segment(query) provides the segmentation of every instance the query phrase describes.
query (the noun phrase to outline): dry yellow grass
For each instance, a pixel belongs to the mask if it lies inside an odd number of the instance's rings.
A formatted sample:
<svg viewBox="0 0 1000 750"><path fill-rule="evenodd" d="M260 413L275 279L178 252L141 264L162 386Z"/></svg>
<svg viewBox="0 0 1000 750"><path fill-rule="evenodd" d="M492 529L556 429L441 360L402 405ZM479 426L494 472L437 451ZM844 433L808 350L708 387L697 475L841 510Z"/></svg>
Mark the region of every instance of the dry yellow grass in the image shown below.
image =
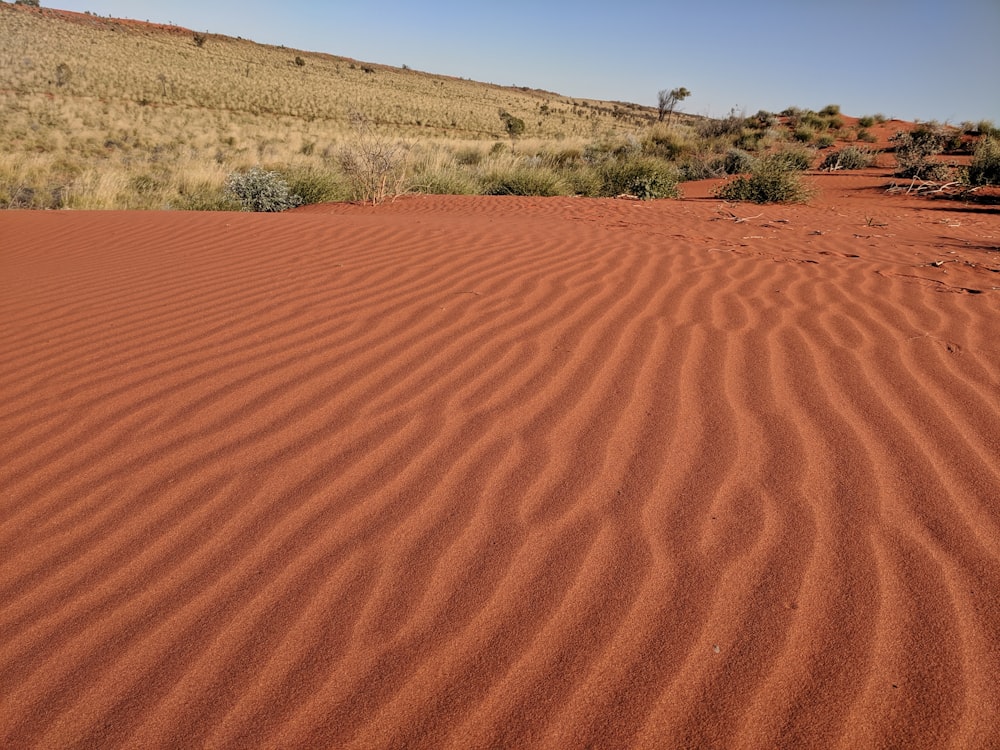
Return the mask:
<svg viewBox="0 0 1000 750"><path fill-rule="evenodd" d="M352 142L351 116L359 112L376 131L409 143L415 182L434 183L429 189L472 189L461 172L498 141L510 145L499 113L503 110L523 120L527 128L517 144L518 153L547 156L583 148L586 142L640 137L656 118L655 109L637 105L573 99L546 92L492 85L208 34L200 47L189 30L0 3L0 127L5 136L0 147L0 206L103 208L216 208L227 173L259 164L303 173L333 170L339 150Z"/></svg>

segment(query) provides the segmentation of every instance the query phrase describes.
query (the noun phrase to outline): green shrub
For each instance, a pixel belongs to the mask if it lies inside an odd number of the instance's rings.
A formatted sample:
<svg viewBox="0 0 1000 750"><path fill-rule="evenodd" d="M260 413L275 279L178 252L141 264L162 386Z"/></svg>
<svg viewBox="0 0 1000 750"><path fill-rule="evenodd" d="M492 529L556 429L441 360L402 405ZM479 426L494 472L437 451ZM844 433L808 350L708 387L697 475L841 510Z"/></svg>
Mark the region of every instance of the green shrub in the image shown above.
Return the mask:
<svg viewBox="0 0 1000 750"><path fill-rule="evenodd" d="M708 139L726 136L737 136L741 134L746 123L746 118L739 116L733 111L727 117L719 119L705 119L698 122L695 127L696 133L702 138Z"/></svg>
<svg viewBox="0 0 1000 750"><path fill-rule="evenodd" d="M875 117L871 115L866 115L859 118L858 125L864 128L869 128L875 124Z"/></svg>
<svg viewBox="0 0 1000 750"><path fill-rule="evenodd" d="M725 173L731 175L747 173L751 171L755 163L754 157L745 151L733 148L729 150L722 161L722 168Z"/></svg>
<svg viewBox="0 0 1000 750"><path fill-rule="evenodd" d="M942 179L947 170L945 165L931 160L931 157L941 153L945 145L945 136L942 129L935 123L920 124L910 132L899 132L890 139L895 143L895 152L897 163L896 176L930 180Z"/></svg>
<svg viewBox="0 0 1000 750"><path fill-rule="evenodd" d="M802 171L810 169L814 160L815 152L807 148L791 146L768 156L767 159L782 167L792 171Z"/></svg>
<svg viewBox="0 0 1000 750"><path fill-rule="evenodd" d="M1000 129L995 126L992 120L986 119L980 121L974 126L976 135L1000 138Z"/></svg>
<svg viewBox="0 0 1000 750"><path fill-rule="evenodd" d="M876 154L869 149L855 146L849 146L837 151L829 153L821 164L820 169L833 171L843 169L849 170L860 169L869 167L874 163Z"/></svg>
<svg viewBox="0 0 1000 750"><path fill-rule="evenodd" d="M778 203L805 202L813 193L804 183L798 171L789 168L786 162L769 156L758 160L750 175L736 177L723 185L716 190L716 195L724 200L735 201L747 201L757 203Z"/></svg>
<svg viewBox="0 0 1000 750"><path fill-rule="evenodd" d="M240 209L240 203L233 198L227 191L221 190L215 185L206 182L191 186L180 186L178 201L169 207L181 210L200 211L234 211Z"/></svg>
<svg viewBox="0 0 1000 750"><path fill-rule="evenodd" d="M816 138L815 144L817 148L822 149L830 148L835 142L835 138L829 134L822 134Z"/></svg>
<svg viewBox="0 0 1000 750"><path fill-rule="evenodd" d="M877 142L877 137L870 131L864 128L858 130L857 135L857 139L862 142L873 143Z"/></svg>
<svg viewBox="0 0 1000 750"><path fill-rule="evenodd" d="M992 137L986 137L977 146L967 173L969 184L974 186L989 185L1000 185L1000 139Z"/></svg>
<svg viewBox="0 0 1000 750"><path fill-rule="evenodd" d="M485 195L551 196L564 195L570 193L567 184L553 170L536 166L519 166L510 169L496 170L483 177L480 192Z"/></svg>
<svg viewBox="0 0 1000 750"><path fill-rule="evenodd" d="M839 115L841 110L840 105L834 104L830 104L821 109L819 114L826 116L832 116Z"/></svg>
<svg viewBox="0 0 1000 750"><path fill-rule="evenodd" d="M470 147L459 150L454 156L456 163L466 166L476 166L480 164L484 157L482 151L476 148ZM493 144L498 145L502 147L502 144Z"/></svg>
<svg viewBox="0 0 1000 750"><path fill-rule="evenodd" d="M599 171L602 183L601 196L614 197L620 195L632 195L644 200L663 198L675 198L680 196L678 185L680 177L676 169L664 161L650 157L632 157L622 159L610 160L601 165Z"/></svg>
<svg viewBox="0 0 1000 750"><path fill-rule="evenodd" d="M260 212L278 212L300 205L302 201L301 197L292 193L287 182L276 172L264 170L256 165L244 174L236 172L229 175L226 182L226 194L237 201L243 211Z"/></svg>
<svg viewBox="0 0 1000 750"><path fill-rule="evenodd" d="M679 134L674 130L658 126L651 130L641 144L641 151L647 155L669 160L676 159L685 149L685 143Z"/></svg>
<svg viewBox="0 0 1000 750"><path fill-rule="evenodd" d="M350 196L350 188L335 174L329 171L310 168L301 168L285 174L289 191L301 199L301 203L307 205L348 200Z"/></svg>
<svg viewBox="0 0 1000 750"><path fill-rule="evenodd" d="M725 175L725 160L712 155L698 154L685 159L679 166L680 179L687 181L716 178Z"/></svg>
<svg viewBox="0 0 1000 750"><path fill-rule="evenodd" d="M800 125L794 129L792 134L794 139L800 142L805 143L812 141L815 135L815 130L811 127L807 125Z"/></svg>

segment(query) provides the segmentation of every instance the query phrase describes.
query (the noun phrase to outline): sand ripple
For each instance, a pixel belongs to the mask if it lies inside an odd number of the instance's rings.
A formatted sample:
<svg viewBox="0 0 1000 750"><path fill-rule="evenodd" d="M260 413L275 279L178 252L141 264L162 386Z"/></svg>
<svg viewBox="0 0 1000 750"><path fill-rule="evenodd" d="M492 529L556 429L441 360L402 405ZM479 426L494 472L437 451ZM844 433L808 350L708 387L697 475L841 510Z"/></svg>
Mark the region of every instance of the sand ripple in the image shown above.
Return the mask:
<svg viewBox="0 0 1000 750"><path fill-rule="evenodd" d="M932 226L920 201L885 198L889 230L866 230L862 203L772 208L743 222L707 200L645 204L609 201L419 197L382 207L322 206L281 215L81 213L8 213L0 216L0 389L0 747L458 747L998 747L1000 702L1000 297L997 214L984 212L959 227Z"/></svg>

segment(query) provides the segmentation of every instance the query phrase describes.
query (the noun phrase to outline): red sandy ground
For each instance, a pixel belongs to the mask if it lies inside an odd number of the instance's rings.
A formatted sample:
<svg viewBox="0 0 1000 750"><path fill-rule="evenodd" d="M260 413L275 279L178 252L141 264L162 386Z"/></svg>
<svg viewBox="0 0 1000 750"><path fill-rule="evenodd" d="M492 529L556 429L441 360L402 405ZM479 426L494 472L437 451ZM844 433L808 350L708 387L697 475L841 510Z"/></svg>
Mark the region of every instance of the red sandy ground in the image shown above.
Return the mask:
<svg viewBox="0 0 1000 750"><path fill-rule="evenodd" d="M1000 748L1000 217L997 208L884 194L884 175L811 175L821 194L807 206L725 206L694 185L687 200L648 203L560 198L410 197L385 206L327 205L280 215L163 213L5 213L0 216L0 389L0 747L7 748L773 748Z"/></svg>

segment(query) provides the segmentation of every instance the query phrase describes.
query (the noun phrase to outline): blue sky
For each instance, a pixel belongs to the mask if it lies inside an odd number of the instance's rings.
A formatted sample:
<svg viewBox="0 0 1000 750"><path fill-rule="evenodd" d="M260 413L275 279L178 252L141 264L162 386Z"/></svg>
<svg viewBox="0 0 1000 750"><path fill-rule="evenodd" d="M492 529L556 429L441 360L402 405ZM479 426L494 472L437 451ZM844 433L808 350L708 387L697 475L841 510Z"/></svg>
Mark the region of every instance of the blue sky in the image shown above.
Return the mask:
<svg viewBox="0 0 1000 750"><path fill-rule="evenodd" d="M696 114L726 115L732 107L750 114L762 109L778 111L792 105L816 109L835 102L849 115L882 113L890 117L957 122L987 118L1000 125L1000 0L764 0L754 3L732 0L669 2L522 1L485 4L444 0L418 3L386 0L377 3L301 0L266 2L259 0L174 0L168 3L139 0L42 0L43 6L161 22L274 44L495 83L540 88L571 96L655 104L657 90L686 86L693 94L679 109Z"/></svg>

